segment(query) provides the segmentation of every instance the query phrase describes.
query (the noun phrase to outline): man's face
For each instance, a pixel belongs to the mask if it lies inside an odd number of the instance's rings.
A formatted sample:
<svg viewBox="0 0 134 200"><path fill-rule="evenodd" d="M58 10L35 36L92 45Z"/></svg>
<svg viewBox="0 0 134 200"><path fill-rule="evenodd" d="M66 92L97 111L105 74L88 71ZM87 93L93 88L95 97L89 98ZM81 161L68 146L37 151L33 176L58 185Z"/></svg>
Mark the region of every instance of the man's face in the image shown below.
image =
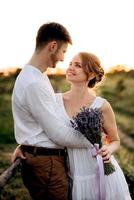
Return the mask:
<svg viewBox="0 0 134 200"><path fill-rule="evenodd" d="M53 68L55 68L57 63L60 61L64 61L64 57L67 50L68 44L69 43L63 43L58 49L58 44L57 47L53 53L52 53L50 57L51 63L50 67Z"/></svg>

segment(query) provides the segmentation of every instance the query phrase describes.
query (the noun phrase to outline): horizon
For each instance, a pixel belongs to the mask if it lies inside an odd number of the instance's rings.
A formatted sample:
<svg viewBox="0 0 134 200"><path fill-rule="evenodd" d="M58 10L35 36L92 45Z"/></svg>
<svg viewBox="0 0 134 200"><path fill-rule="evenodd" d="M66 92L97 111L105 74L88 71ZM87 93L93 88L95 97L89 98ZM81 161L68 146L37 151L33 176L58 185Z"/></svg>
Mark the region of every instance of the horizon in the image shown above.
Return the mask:
<svg viewBox="0 0 134 200"><path fill-rule="evenodd" d="M64 75L66 74L66 70L65 68L57 67L55 68L48 68L45 73L47 73L49 75ZM116 71L118 72L119 71L123 71L128 72L132 70L134 70L134 68L126 68L126 66L122 65L115 65L117 66L113 66L106 71L105 69L105 73L112 73ZM22 70L21 69L23 68L19 67L8 67L10 68L0 69L0 73L2 73L6 76L7 76L13 73L18 69Z"/></svg>

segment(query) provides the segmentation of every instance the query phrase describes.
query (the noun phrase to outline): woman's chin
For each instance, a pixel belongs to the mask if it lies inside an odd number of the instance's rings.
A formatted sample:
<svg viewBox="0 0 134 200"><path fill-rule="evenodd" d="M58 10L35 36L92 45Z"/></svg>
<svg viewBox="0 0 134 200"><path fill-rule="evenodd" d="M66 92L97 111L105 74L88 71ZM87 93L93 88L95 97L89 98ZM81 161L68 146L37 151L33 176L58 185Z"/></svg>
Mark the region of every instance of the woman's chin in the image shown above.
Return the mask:
<svg viewBox="0 0 134 200"><path fill-rule="evenodd" d="M73 81L75 79L74 76L70 75L67 75L66 78L68 81Z"/></svg>
<svg viewBox="0 0 134 200"><path fill-rule="evenodd" d="M66 78L66 80L70 83L74 83L76 81L74 79L70 78Z"/></svg>

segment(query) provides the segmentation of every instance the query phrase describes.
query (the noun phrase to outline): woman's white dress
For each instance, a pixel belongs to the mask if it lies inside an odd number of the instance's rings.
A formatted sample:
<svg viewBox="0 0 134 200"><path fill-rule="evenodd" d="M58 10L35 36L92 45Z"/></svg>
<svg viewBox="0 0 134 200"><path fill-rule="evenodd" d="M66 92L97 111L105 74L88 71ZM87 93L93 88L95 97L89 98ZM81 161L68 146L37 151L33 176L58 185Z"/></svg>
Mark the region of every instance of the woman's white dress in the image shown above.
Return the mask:
<svg viewBox="0 0 134 200"><path fill-rule="evenodd" d="M72 197L73 200L96 200L96 196L95 194L97 190L96 181L95 183L96 169L96 164L97 166L96 158L92 156L90 149L72 149L68 148L68 152L70 169L70 174L73 180L73 184ZM120 167L114 157L112 155L111 161L114 165L116 170L113 174L106 176L105 174L106 200L131 200L130 194L129 191L128 186L123 173ZM61 111L61 115L62 119L66 122L66 124L71 126L70 119L66 112L65 108L64 107L63 98L61 93L57 93L56 96L57 102L59 106L59 110ZM105 100L105 99L98 97L97 96L91 106L93 108L100 108Z"/></svg>

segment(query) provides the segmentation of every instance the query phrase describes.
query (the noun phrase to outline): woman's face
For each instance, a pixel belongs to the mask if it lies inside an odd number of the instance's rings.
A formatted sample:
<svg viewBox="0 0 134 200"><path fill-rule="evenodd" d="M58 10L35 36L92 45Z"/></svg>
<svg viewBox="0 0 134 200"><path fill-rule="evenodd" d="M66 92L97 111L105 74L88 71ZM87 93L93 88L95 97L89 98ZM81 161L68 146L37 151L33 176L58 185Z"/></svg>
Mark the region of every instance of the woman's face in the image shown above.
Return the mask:
<svg viewBox="0 0 134 200"><path fill-rule="evenodd" d="M66 76L67 80L72 83L84 83L84 85L87 81L87 75L84 71L82 66L82 62L80 57L79 54L75 56L74 57L70 63L68 69L67 67Z"/></svg>

